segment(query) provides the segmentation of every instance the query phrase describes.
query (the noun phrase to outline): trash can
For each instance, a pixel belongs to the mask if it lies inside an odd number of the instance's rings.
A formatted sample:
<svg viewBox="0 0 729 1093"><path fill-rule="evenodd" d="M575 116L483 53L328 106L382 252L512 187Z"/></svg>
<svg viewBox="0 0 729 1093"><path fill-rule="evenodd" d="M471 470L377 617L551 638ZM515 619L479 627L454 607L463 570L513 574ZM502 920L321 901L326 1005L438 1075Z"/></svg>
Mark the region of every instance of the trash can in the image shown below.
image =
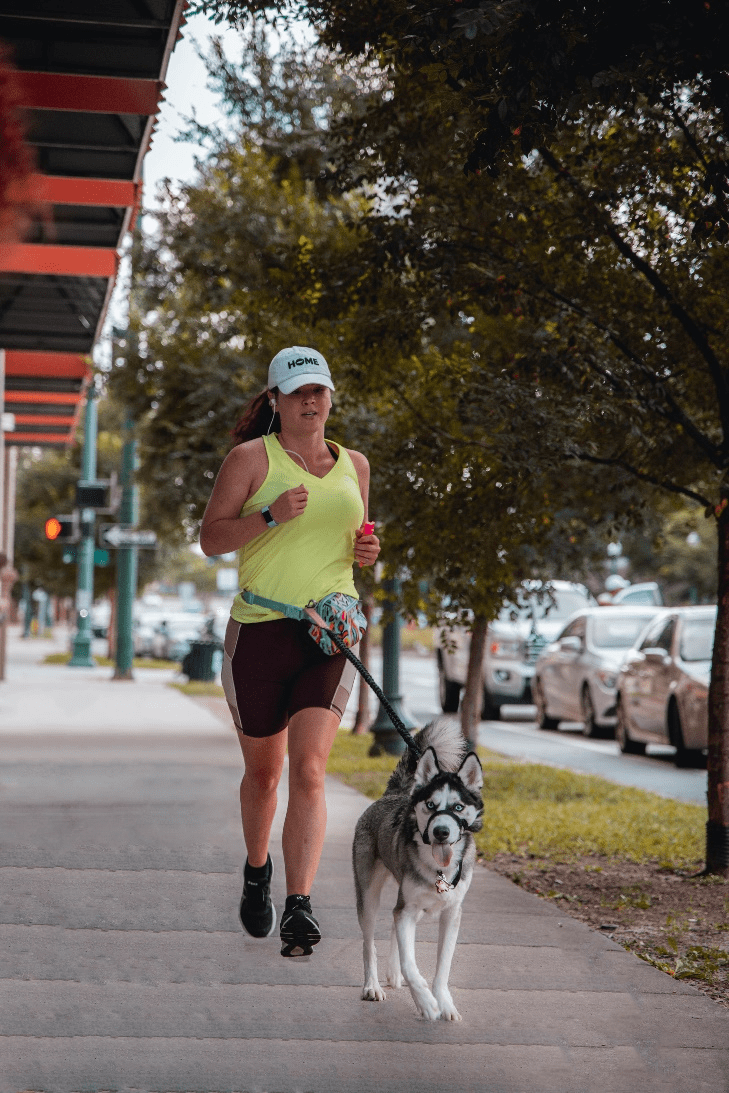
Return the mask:
<svg viewBox="0 0 729 1093"><path fill-rule="evenodd" d="M192 642L189 651L182 660L181 669L190 681L212 682L220 668L222 661L222 647L219 642L198 640Z"/></svg>

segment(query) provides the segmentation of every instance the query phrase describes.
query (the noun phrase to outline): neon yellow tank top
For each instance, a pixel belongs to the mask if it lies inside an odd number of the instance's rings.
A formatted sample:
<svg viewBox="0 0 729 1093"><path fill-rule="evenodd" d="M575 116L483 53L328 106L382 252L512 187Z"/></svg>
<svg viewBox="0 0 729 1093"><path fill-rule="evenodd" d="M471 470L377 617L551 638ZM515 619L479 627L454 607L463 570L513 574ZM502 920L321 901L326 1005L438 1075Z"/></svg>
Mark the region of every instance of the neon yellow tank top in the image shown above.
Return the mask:
<svg viewBox="0 0 729 1093"><path fill-rule="evenodd" d="M263 437L268 459L268 472L262 485L245 503L239 515L245 516L273 503L280 494L303 483L308 491L308 503L301 516L264 532L239 550L239 588L252 591L262 596L301 607L337 591L357 597L353 576L355 530L362 525L364 510L356 470L346 448L327 440L339 452L337 462L323 479L304 471L281 447L276 434ZM238 593L231 608L231 618L241 623L261 622L284 617L278 612L244 602Z"/></svg>

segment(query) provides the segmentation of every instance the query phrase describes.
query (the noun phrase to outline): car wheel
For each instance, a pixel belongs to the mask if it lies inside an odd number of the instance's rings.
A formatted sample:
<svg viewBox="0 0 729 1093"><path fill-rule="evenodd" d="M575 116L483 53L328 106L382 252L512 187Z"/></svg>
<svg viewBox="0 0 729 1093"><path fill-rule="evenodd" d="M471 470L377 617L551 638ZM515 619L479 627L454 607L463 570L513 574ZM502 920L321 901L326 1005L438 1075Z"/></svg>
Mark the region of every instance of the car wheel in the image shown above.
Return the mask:
<svg viewBox="0 0 729 1093"><path fill-rule="evenodd" d="M534 700L537 710L536 722L539 728L546 731L552 731L557 729L559 724L559 719L548 716L546 708L546 703L542 686L540 681L536 677L532 685Z"/></svg>
<svg viewBox="0 0 729 1093"><path fill-rule="evenodd" d="M441 708L444 713L457 713L460 699L461 684L448 679L445 674L445 668L439 655L438 662L439 696Z"/></svg>
<svg viewBox="0 0 729 1093"><path fill-rule="evenodd" d="M689 768L703 766L704 758L701 749L691 749L685 747L681 721L678 706L674 699L670 704L667 716L669 741L676 749L674 760L675 764L678 768Z"/></svg>
<svg viewBox="0 0 729 1093"><path fill-rule="evenodd" d="M646 743L633 740L630 736L622 696L619 695L617 701L617 708L616 739L623 754L645 754L646 747Z"/></svg>
<svg viewBox="0 0 729 1093"><path fill-rule="evenodd" d="M486 688L484 688L483 695L483 700L481 714L481 720L491 721L500 719L501 713L501 707L497 704L494 701Z"/></svg>
<svg viewBox="0 0 729 1093"><path fill-rule="evenodd" d="M590 692L589 687L586 683L582 689L581 698L581 704L584 735L590 738L596 738L604 736L603 726L597 723L595 716L595 711Z"/></svg>

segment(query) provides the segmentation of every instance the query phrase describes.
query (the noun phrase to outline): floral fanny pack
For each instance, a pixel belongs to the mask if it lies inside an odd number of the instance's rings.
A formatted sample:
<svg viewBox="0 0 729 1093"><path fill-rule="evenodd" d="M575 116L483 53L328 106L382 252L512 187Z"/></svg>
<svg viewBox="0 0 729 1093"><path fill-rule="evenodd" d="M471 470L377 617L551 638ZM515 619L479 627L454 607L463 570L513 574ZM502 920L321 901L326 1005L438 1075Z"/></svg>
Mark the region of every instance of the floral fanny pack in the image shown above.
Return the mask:
<svg viewBox="0 0 729 1093"><path fill-rule="evenodd" d="M243 590L240 595L245 602L275 610L290 618L304 621L309 620L312 624L309 629L308 633L326 655L334 655L340 651L330 637L330 633L334 632L347 648L353 648L361 639L367 628L367 620L361 608L359 600L343 593L333 593L316 602L312 600L304 609L260 596L247 590Z"/></svg>

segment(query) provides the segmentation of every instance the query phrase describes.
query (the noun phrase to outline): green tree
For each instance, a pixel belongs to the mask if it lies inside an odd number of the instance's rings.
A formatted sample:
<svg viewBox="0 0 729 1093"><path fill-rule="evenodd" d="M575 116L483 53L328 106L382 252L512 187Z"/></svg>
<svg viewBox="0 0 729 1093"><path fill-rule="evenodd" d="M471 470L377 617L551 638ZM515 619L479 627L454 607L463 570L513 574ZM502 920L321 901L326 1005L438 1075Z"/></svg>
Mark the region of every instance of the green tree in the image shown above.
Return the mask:
<svg viewBox="0 0 729 1093"><path fill-rule="evenodd" d="M566 468L559 454L559 487L554 486L555 454L539 440L548 418L517 363L530 352L535 323L483 291L484 275L470 269L483 227L483 211L465 192L462 174L447 175L423 217L421 190L376 185L376 171L363 186L339 195L331 157L339 136L332 124L334 110L360 117L362 74L298 54L273 66L262 42L252 35L239 66L214 58L239 134L209 133L213 151L195 183L168 193L157 239L138 242L132 329L116 357L110 385L118 397L132 408L142 430L142 474L161 524L193 534L240 403L263 385L270 351L283 342L313 342L336 363L338 382L334 428L342 440L368 452L373 467L372 504L391 567L406 570L405 609L440 616L445 596L454 612L491 618L521 579L577 569L597 543L586 531L598 521L610 532L626 515L641 519L640 490L619 471ZM443 248L433 223L462 209L469 247L444 275L434 260ZM310 110L311 87L332 109ZM430 599L422 604L422 578L429 580Z"/></svg>
<svg viewBox="0 0 729 1093"><path fill-rule="evenodd" d="M485 168L492 173L560 137L565 126L596 106L604 117L613 110L641 111L643 103L653 107L679 103L687 85L692 85L702 106L715 116L719 133L728 138L729 92L724 44L729 34L729 10L725 4L692 0L640 0L607 4L597 0L465 0L407 4L400 0L364 0L195 0L192 8L244 26L257 13L311 21L324 44L348 57L367 57L389 71L394 94L376 108L368 128L382 139L386 117L392 140L398 140L398 93L418 79L429 102L447 118L464 114L469 122L450 134L468 171ZM700 235L725 240L729 234L727 158L721 153L711 160Z"/></svg>
<svg viewBox="0 0 729 1093"><path fill-rule="evenodd" d="M329 0L296 6L236 1L207 4L207 9L235 17L262 10L310 12L325 42L379 62L389 81L388 93L363 113L342 118L334 181L343 187L364 178L388 180L396 216L378 210L369 231L383 257L376 276L401 285L403 264L419 290L418 318L438 320L438 301L453 300L470 316L474 305L521 320L513 371L506 373L506 390L522 380L522 406L541 404L540 456L563 469L567 460L605 467L696 503L719 520L718 617L710 695L708 869L726 872L729 826L729 707L729 397L724 296L727 180L726 125L729 88L722 54L729 13L725 5L644 0L636 5L558 4L553 0L430 6L332 4ZM463 163L501 177L459 183L455 174ZM374 344L386 344L386 331L375 330ZM478 391L474 391L472 420L479 408Z"/></svg>

